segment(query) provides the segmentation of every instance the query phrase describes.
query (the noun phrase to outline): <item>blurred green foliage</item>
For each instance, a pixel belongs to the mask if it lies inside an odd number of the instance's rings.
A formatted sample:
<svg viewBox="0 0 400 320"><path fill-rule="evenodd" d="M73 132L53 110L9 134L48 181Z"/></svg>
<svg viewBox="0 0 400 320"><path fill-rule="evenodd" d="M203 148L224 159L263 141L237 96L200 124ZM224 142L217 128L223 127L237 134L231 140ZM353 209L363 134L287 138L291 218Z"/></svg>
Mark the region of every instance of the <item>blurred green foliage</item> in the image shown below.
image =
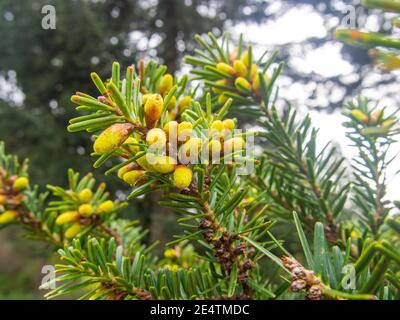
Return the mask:
<svg viewBox="0 0 400 320"><path fill-rule="evenodd" d="M100 1L82 0L3 0L0 4L0 80L4 79L7 83L0 91L11 92L11 96L0 96L0 137L5 143L9 152L30 160L30 174L33 181L43 187L47 183L65 185L67 179L66 170L70 167L84 174L92 170L89 155L91 151L90 142L86 135L69 135L65 128L68 120L76 115L69 98L76 88L93 94L93 87L87 80L89 73L95 69L102 75L107 74L112 60L117 60L124 66L134 63L139 56L153 52L153 57L168 65L171 71L175 70L182 56L194 47L194 34L209 31L220 32L226 22L244 20L261 21L267 17L264 11L266 4L255 0L213 1L195 0L191 1L177 0L150 1L128 0ZM37 280L32 274L39 275L39 264L24 264L11 278L7 272L0 280L0 299L37 297L31 290L37 286ZM167 238L173 230L159 221L165 221L165 209L152 213L154 201L150 199L138 207L130 206L130 210L125 215L141 217L145 226L151 229L150 238ZM42 30L41 21L44 16L41 12L43 5L53 5L56 10L56 30ZM116 192L120 186L115 177L106 178L99 169L94 175L108 184L110 191ZM141 40L149 39L145 47L131 37L133 31L140 32ZM242 11L245 6L252 7L254 14L246 15ZM10 259L19 259L20 246L14 246L16 256ZM26 252L24 259L32 261L32 252ZM157 45L151 49L151 39L158 39ZM22 292L12 289L22 287ZM15 284L15 280L26 285ZM0 266L0 275L4 271Z"/></svg>

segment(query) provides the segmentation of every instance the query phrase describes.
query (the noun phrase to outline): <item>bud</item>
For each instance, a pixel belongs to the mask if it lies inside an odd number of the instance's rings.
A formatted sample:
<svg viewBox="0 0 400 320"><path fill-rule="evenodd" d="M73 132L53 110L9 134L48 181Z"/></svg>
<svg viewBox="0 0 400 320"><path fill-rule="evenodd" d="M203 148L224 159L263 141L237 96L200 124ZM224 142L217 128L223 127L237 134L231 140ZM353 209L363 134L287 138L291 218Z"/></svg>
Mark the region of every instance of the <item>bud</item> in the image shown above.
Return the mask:
<svg viewBox="0 0 400 320"><path fill-rule="evenodd" d="M218 70L222 72L226 73L233 76L236 73L233 67L225 63L221 63L223 62L216 64L217 71Z"/></svg>
<svg viewBox="0 0 400 320"><path fill-rule="evenodd" d="M180 102L178 108L179 112L181 113L187 109L188 109L192 100L192 97L190 96L185 96Z"/></svg>
<svg viewBox="0 0 400 320"><path fill-rule="evenodd" d="M130 164L127 165L118 170L118 173L117 174L120 179L122 179L124 174L134 169L135 164L130 163Z"/></svg>
<svg viewBox="0 0 400 320"><path fill-rule="evenodd" d="M237 75L237 76L241 77L245 77L247 74L247 68L245 64L240 60L235 60L233 66L235 71Z"/></svg>
<svg viewBox="0 0 400 320"><path fill-rule="evenodd" d="M360 110L358 109L353 109L351 112L351 114L354 118L360 122L365 123L365 124L369 122L369 117Z"/></svg>
<svg viewBox="0 0 400 320"><path fill-rule="evenodd" d="M164 257L170 259L177 257L177 254L175 249L168 249L164 251Z"/></svg>
<svg viewBox="0 0 400 320"><path fill-rule="evenodd" d="M190 122L184 121L178 124L178 134L180 134L184 130L191 129L189 130L193 129L193 125Z"/></svg>
<svg viewBox="0 0 400 320"><path fill-rule="evenodd" d="M148 153L144 155L143 156L136 160L137 164L142 168L148 171L153 171L153 170L150 163L148 162L147 157L149 155Z"/></svg>
<svg viewBox="0 0 400 320"><path fill-rule="evenodd" d="M393 126L395 122L395 120L393 119L388 119L384 121L383 122L381 126L382 126L382 127L387 129Z"/></svg>
<svg viewBox="0 0 400 320"><path fill-rule="evenodd" d="M218 102L220 105L224 105L227 101L229 98L229 97L223 94L221 94L218 98Z"/></svg>
<svg viewBox="0 0 400 320"><path fill-rule="evenodd" d="M111 152L117 149L126 141L133 129L133 125L129 123L125 123L123 124L116 124L112 125L102 132L96 140L94 144L94 150L96 154L103 154Z"/></svg>
<svg viewBox="0 0 400 320"><path fill-rule="evenodd" d="M209 131L209 137L211 137L214 139L218 139L220 138L225 127L224 126L222 121L220 120L216 120L211 123Z"/></svg>
<svg viewBox="0 0 400 320"><path fill-rule="evenodd" d="M173 174L173 178L174 184L177 188L182 189L188 188L190 186L192 179L193 174L191 169L185 166L181 165L176 168Z"/></svg>
<svg viewBox="0 0 400 320"><path fill-rule="evenodd" d="M253 79L253 89L257 94L261 94L260 87L260 80L259 75L257 72ZM267 85L268 85L269 81L269 78L267 74L264 74L264 80Z"/></svg>
<svg viewBox="0 0 400 320"><path fill-rule="evenodd" d="M246 50L242 55L241 60L245 65L247 67L248 67L249 57L248 51Z"/></svg>
<svg viewBox="0 0 400 320"><path fill-rule="evenodd" d="M1 214L0 215L0 224L7 224L12 222L15 221L18 216L18 212L14 210L8 210Z"/></svg>
<svg viewBox="0 0 400 320"><path fill-rule="evenodd" d="M254 79L257 75L258 77L258 66L256 64L252 64L252 66L250 72L250 78L253 82L254 80Z"/></svg>
<svg viewBox="0 0 400 320"><path fill-rule="evenodd" d="M88 217L92 215L94 210L91 204L84 204L79 206L78 210L81 216L86 217Z"/></svg>
<svg viewBox="0 0 400 320"><path fill-rule="evenodd" d="M144 176L145 172L146 171L140 170L133 170L128 172L123 175L123 180L130 185L133 186Z"/></svg>
<svg viewBox="0 0 400 320"><path fill-rule="evenodd" d="M180 268L179 267L177 264L167 264L166 263L165 268L171 271L175 271L175 272L179 271Z"/></svg>
<svg viewBox="0 0 400 320"><path fill-rule="evenodd" d="M72 225L66 230L64 234L65 238L69 239L73 238L80 232L81 228L80 224L77 222Z"/></svg>
<svg viewBox="0 0 400 320"><path fill-rule="evenodd" d="M168 121L174 121L176 118L177 114L176 110L170 110L172 111L168 111L167 118Z"/></svg>
<svg viewBox="0 0 400 320"><path fill-rule="evenodd" d="M0 205L2 205L6 204L7 201L7 197L4 195L0 194Z"/></svg>
<svg viewBox="0 0 400 320"><path fill-rule="evenodd" d="M181 142L185 142L189 140L192 134L193 125L190 122L184 121L178 124L178 141Z"/></svg>
<svg viewBox="0 0 400 320"><path fill-rule="evenodd" d="M220 120L215 120L217 121L213 121L210 127L210 128L218 131L222 131L224 129L224 125L222 121Z"/></svg>
<svg viewBox="0 0 400 320"><path fill-rule="evenodd" d="M142 104L145 105L148 99L151 95L152 94L145 94L143 95L142 96Z"/></svg>
<svg viewBox="0 0 400 320"><path fill-rule="evenodd" d="M170 112L171 111L175 108L177 99L176 99L175 95L174 97L173 95L168 103L167 108Z"/></svg>
<svg viewBox="0 0 400 320"><path fill-rule="evenodd" d="M371 117L370 124L374 125L378 124L376 123L383 118L384 110L382 109L381 109L374 111L371 115Z"/></svg>
<svg viewBox="0 0 400 320"><path fill-rule="evenodd" d="M29 183L29 182L28 178L24 177L19 177L14 181L13 186L13 190L16 192L22 191L28 187Z"/></svg>
<svg viewBox="0 0 400 320"><path fill-rule="evenodd" d="M140 149L140 147L136 144L138 144L138 140L137 139L132 137L128 137L123 144L124 149L125 149L132 154L136 154Z"/></svg>
<svg viewBox="0 0 400 320"><path fill-rule="evenodd" d="M158 128L154 128L149 131L148 132L146 136L146 142L153 148L162 149L160 148L165 148L165 147L167 140L165 132L161 129Z"/></svg>
<svg viewBox="0 0 400 320"><path fill-rule="evenodd" d="M90 188L84 188L78 195L78 197L80 201L85 203L89 202L92 198L93 194Z"/></svg>
<svg viewBox="0 0 400 320"><path fill-rule="evenodd" d="M144 107L145 117L146 123L148 127L153 127L156 121L160 119L163 109L164 104L163 103L163 99L161 95L157 94L153 94L148 97Z"/></svg>
<svg viewBox="0 0 400 320"><path fill-rule="evenodd" d="M350 235L350 236L352 239L356 239L360 237L359 231L358 233L356 230L353 230Z"/></svg>
<svg viewBox="0 0 400 320"><path fill-rule="evenodd" d="M75 222L79 220L80 216L78 212L76 211L68 211L59 215L56 220L56 224L59 225L69 224Z"/></svg>
<svg viewBox="0 0 400 320"><path fill-rule="evenodd" d="M252 87L250 83L244 78L242 77L237 77L235 81L235 86L238 91L242 93L248 93L251 91Z"/></svg>
<svg viewBox="0 0 400 320"><path fill-rule="evenodd" d="M172 157L168 156L156 156L153 164L152 165L155 171L165 174L173 172L175 168L176 162Z"/></svg>
<svg viewBox="0 0 400 320"><path fill-rule="evenodd" d="M232 131L234 130L235 126L235 122L231 119L226 119L222 122L224 127L224 128L229 130Z"/></svg>
<svg viewBox="0 0 400 320"><path fill-rule="evenodd" d="M161 95L163 96L172 88L173 84L173 76L170 74L165 74L161 79L159 89Z"/></svg>
<svg viewBox="0 0 400 320"><path fill-rule="evenodd" d="M103 202L97 207L96 212L100 214L102 213L106 213L111 211L114 210L114 202L110 200L108 200Z"/></svg>
<svg viewBox="0 0 400 320"><path fill-rule="evenodd" d="M245 146L245 142L243 138L239 137L235 137L225 141L224 146L224 152L225 154L229 154L233 152L241 150Z"/></svg>

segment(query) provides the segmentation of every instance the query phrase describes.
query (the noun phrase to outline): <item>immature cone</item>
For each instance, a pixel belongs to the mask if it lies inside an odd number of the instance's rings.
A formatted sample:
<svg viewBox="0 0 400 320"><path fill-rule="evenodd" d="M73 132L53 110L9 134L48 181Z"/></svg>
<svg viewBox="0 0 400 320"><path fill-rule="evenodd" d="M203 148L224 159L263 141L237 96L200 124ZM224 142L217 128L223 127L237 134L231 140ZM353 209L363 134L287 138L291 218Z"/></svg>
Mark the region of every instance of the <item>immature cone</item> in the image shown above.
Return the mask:
<svg viewBox="0 0 400 320"><path fill-rule="evenodd" d="M21 191L25 189L26 189L29 184L29 182L28 178L24 177L19 177L14 181L13 186L13 190L17 192Z"/></svg>
<svg viewBox="0 0 400 320"><path fill-rule="evenodd" d="M172 88L173 84L173 76L170 74L166 74L161 78L159 90L161 94L162 95L164 96Z"/></svg>
<svg viewBox="0 0 400 320"><path fill-rule="evenodd" d="M7 224L12 222L15 221L18 216L18 212L14 210L8 210L1 214L0 215L0 224Z"/></svg>
<svg viewBox="0 0 400 320"><path fill-rule="evenodd" d="M387 129L393 126L395 122L395 120L393 119L388 119L384 121L383 120L382 126L381 124L382 128L386 128Z"/></svg>
<svg viewBox="0 0 400 320"><path fill-rule="evenodd" d="M146 171L140 170L133 170L128 172L123 175L123 180L130 185L133 186L144 176L145 172Z"/></svg>
<svg viewBox="0 0 400 320"><path fill-rule="evenodd" d="M88 217L92 215L93 213L93 209L92 205L88 204L84 204L80 206L78 210L81 216L86 217Z"/></svg>
<svg viewBox="0 0 400 320"><path fill-rule="evenodd" d="M259 75L257 74L258 70L258 66L256 64L252 64L252 66L250 72L250 80L251 78L253 82L254 80L254 78Z"/></svg>
<svg viewBox="0 0 400 320"><path fill-rule="evenodd" d="M224 105L227 101L229 98L229 97L223 94L221 94L218 98L218 102L220 105Z"/></svg>
<svg viewBox="0 0 400 320"><path fill-rule="evenodd" d="M243 77L237 77L235 81L235 86L238 91L242 93L247 93L251 91L252 89L252 87L250 83Z"/></svg>
<svg viewBox="0 0 400 320"><path fill-rule="evenodd" d="M89 202L92 198L93 194L91 190L88 188L86 188L82 190L78 195L80 201L85 203Z"/></svg>
<svg viewBox="0 0 400 320"><path fill-rule="evenodd" d="M234 69L237 75L241 77L245 77L247 73L247 68L245 64L240 60L235 60L233 65L234 67Z"/></svg>
<svg viewBox="0 0 400 320"><path fill-rule="evenodd" d="M153 169L147 158L147 157L151 158L152 156L153 155L148 153L136 160L136 161L139 166L147 171L153 171Z"/></svg>
<svg viewBox="0 0 400 320"><path fill-rule="evenodd" d="M135 164L130 163L130 164L127 165L118 170L118 173L117 174L120 179L123 179L123 175L129 171L133 170L135 168Z"/></svg>
<svg viewBox="0 0 400 320"><path fill-rule="evenodd" d="M221 63L223 62L216 64L217 71L218 70L233 76L234 75L236 74L235 69L231 66L225 63Z"/></svg>
<svg viewBox="0 0 400 320"><path fill-rule="evenodd" d="M369 121L369 117L364 113L361 110L357 109L353 109L351 112L352 116L358 120L360 122L364 123L368 123Z"/></svg>
<svg viewBox="0 0 400 320"><path fill-rule="evenodd" d="M178 110L181 114L184 110L188 109L192 100L192 97L190 96L185 96L180 102L178 108Z"/></svg>
<svg viewBox="0 0 400 320"><path fill-rule="evenodd" d="M114 202L110 200L108 200L103 202L97 207L96 212L99 213L106 213L111 211L114 210Z"/></svg>
<svg viewBox="0 0 400 320"><path fill-rule="evenodd" d="M117 149L126 141L130 134L133 130L133 125L129 123L125 123L123 124L115 124L104 130L96 140L94 144L94 150L96 154L103 154L111 152Z"/></svg>
<svg viewBox="0 0 400 320"><path fill-rule="evenodd" d="M253 88L254 92L255 92L260 95L261 94L260 87L260 79L258 74L256 73L253 79ZM264 80L267 85L269 82L269 78L267 74L264 74Z"/></svg>
<svg viewBox="0 0 400 320"><path fill-rule="evenodd" d="M65 212L59 215L56 220L56 224L60 225L69 224L78 221L80 217L79 213L76 211L67 211L69 212Z"/></svg>
<svg viewBox="0 0 400 320"><path fill-rule="evenodd" d="M142 104L145 105L147 101L147 99L153 94L145 94L143 95L142 96Z"/></svg>
<svg viewBox="0 0 400 320"><path fill-rule="evenodd" d="M224 126L223 122L220 120L216 120L211 123L209 131L209 136L215 139L219 139L220 138L225 127Z"/></svg>
<svg viewBox="0 0 400 320"><path fill-rule="evenodd" d="M172 96L169 102L168 101L167 109L172 112L173 111L174 111L176 104L177 99L176 98L175 96Z"/></svg>
<svg viewBox="0 0 400 320"><path fill-rule="evenodd" d="M0 193L0 205L2 205L6 204L7 200L7 197L5 195L1 195Z"/></svg>
<svg viewBox="0 0 400 320"><path fill-rule="evenodd" d="M177 188L182 189L188 188L190 186L192 179L193 174L191 169L185 166L178 166L175 170L173 174L173 178L174 184Z"/></svg>
<svg viewBox="0 0 400 320"><path fill-rule="evenodd" d="M138 144L138 140L137 139L132 137L128 137L123 144L124 149L125 149L132 154L136 154L140 149L140 147L136 144Z"/></svg>
<svg viewBox="0 0 400 320"><path fill-rule="evenodd" d="M224 125L222 121L220 120L216 120L212 122L210 128L213 129L217 130L218 131L222 131L224 129Z"/></svg>
<svg viewBox="0 0 400 320"><path fill-rule="evenodd" d="M156 156L154 159L155 163L151 164L154 170L160 173L166 174L169 173L173 172L175 168L176 162L172 157L166 156Z"/></svg>
<svg viewBox="0 0 400 320"><path fill-rule="evenodd" d="M150 128L154 127L155 122L159 120L161 116L163 109L164 104L162 96L158 94L151 94L146 100L146 102L144 108L146 124L148 128Z"/></svg>
<svg viewBox="0 0 400 320"><path fill-rule="evenodd" d="M177 257L177 253L175 249L168 249L164 251L164 257L170 259Z"/></svg>
<svg viewBox="0 0 400 320"><path fill-rule="evenodd" d="M81 228L80 224L79 223L75 223L69 227L65 232L64 234L65 238L69 239L73 238L80 232Z"/></svg>
<svg viewBox="0 0 400 320"><path fill-rule="evenodd" d="M248 66L249 59L249 55L248 51L245 51L242 56L241 59L241 60L246 66L247 68Z"/></svg>
<svg viewBox="0 0 400 320"><path fill-rule="evenodd" d="M374 111L371 115L370 124L375 125L376 125L378 121L382 119L384 114L384 110L382 109L381 109Z"/></svg>
<svg viewBox="0 0 400 320"><path fill-rule="evenodd" d="M235 126L235 124L234 120L230 119L226 119L222 122L224 127L224 128L230 130L230 131L234 130Z"/></svg>

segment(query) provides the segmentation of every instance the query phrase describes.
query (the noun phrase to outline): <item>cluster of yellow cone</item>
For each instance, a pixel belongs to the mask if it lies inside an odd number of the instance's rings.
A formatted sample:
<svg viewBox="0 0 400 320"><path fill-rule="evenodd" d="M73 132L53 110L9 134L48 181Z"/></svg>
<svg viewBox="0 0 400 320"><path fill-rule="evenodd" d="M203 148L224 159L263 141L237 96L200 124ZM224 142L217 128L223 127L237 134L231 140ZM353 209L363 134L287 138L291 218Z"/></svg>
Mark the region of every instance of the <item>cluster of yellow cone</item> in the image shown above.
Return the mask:
<svg viewBox="0 0 400 320"><path fill-rule="evenodd" d="M10 223L14 221L19 217L19 213L17 209L20 203L24 199L21 196L21 192L25 190L29 185L29 179L26 177L16 177L14 176L7 180L1 178L0 185L0 224L6 224Z"/></svg>
<svg viewBox="0 0 400 320"><path fill-rule="evenodd" d="M96 214L98 215L110 212L114 210L115 206L113 201L107 200L101 203L96 206L93 202L93 193L91 189L86 188L77 193L75 192L69 192L69 197L74 203L75 209L66 211L59 214L56 220L56 224L61 225L67 225L68 227L63 235L67 238L73 238L81 231L82 225L85 219L90 217Z"/></svg>
<svg viewBox="0 0 400 320"><path fill-rule="evenodd" d="M233 85L239 93L246 96L252 94L261 95L260 88L260 79L258 75L258 65L252 62L250 66L249 54L246 50L240 58L235 51L231 56L229 65L228 63L220 62L216 64L216 69L230 77L230 79L222 79L215 82L222 87L231 86ZM226 90L215 87L214 86L213 91L220 94L218 99L219 103L223 104L227 101L228 97L222 93ZM267 83L269 81L269 77L265 73L264 78Z"/></svg>

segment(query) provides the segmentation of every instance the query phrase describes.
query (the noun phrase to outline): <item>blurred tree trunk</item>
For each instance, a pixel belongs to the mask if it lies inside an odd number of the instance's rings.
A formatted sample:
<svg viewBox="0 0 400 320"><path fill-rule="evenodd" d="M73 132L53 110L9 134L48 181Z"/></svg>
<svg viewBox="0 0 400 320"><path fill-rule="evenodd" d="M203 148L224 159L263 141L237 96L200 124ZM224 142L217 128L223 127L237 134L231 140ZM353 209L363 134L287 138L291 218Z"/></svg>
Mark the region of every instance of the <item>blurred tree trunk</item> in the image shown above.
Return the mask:
<svg viewBox="0 0 400 320"><path fill-rule="evenodd" d="M178 36L179 31L178 26L178 20L180 17L178 10L178 8L180 0L165 0L159 1L158 10L160 17L164 23L164 31L165 37L163 41L164 53L163 57L164 59L164 63L168 66L170 74L173 74L177 69L177 57L179 56L177 50L176 43ZM182 5L179 6L182 8Z"/></svg>

